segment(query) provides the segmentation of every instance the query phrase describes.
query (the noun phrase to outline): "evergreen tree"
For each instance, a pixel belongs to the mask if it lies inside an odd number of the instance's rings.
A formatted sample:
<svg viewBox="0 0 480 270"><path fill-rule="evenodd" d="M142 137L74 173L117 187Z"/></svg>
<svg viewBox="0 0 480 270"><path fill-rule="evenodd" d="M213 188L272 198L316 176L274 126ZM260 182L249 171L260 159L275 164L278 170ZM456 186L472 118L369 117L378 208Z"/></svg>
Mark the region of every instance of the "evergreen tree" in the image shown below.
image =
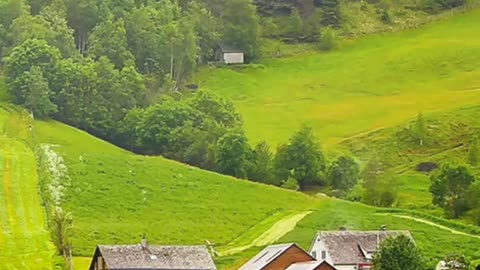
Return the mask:
<svg viewBox="0 0 480 270"><path fill-rule="evenodd" d="M340 4L339 0L322 0L321 3L322 14L321 19L321 24L324 26L330 26L334 28L338 28L340 26L341 22Z"/></svg>
<svg viewBox="0 0 480 270"><path fill-rule="evenodd" d="M412 137L418 142L420 146L423 146L426 142L428 140L428 136L429 136L425 121L422 113L419 113L416 120L410 129Z"/></svg>

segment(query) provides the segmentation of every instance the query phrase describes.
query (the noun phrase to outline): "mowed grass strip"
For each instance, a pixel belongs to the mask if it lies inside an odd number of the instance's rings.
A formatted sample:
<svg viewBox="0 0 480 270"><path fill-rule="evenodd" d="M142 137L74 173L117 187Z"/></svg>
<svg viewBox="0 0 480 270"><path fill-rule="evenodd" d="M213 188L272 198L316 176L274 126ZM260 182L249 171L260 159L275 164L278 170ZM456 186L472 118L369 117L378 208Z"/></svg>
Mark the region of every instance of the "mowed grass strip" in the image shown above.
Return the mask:
<svg viewBox="0 0 480 270"><path fill-rule="evenodd" d="M191 167L159 157L138 156L118 148L78 130L54 121L34 123L38 142L53 144L55 149L65 160L72 183L67 189L63 207L74 215L74 235L73 242L75 255L91 256L96 244L136 244L144 233L152 244L204 244L206 240L215 243L217 247L226 245L258 224L276 213L290 213L306 211L316 204L316 200L303 194L273 187L236 179ZM278 220L272 219L267 222L273 224L283 218L280 214Z"/></svg>
<svg viewBox="0 0 480 270"><path fill-rule="evenodd" d="M49 240L49 234L45 226L44 214L38 191L38 179L36 169L36 163L34 155L30 148L23 143L4 136L0 136L0 155L3 162L2 169L2 177L0 197L1 202L0 207L2 230L0 233L1 246L0 251L0 263L4 269L52 269L52 263L53 247Z"/></svg>
<svg viewBox="0 0 480 270"><path fill-rule="evenodd" d="M265 139L274 145L285 141L304 122L314 127L318 135L327 147L334 147L340 140L359 133L402 123L415 117L418 112L431 112L454 108L477 103L480 99L480 8L440 22L410 31L372 36L353 41L346 42L341 49L328 53L312 53L281 59L267 60L258 65L242 68L204 68L197 76L196 80L202 88L206 88L233 100L244 119L247 133L253 142Z"/></svg>

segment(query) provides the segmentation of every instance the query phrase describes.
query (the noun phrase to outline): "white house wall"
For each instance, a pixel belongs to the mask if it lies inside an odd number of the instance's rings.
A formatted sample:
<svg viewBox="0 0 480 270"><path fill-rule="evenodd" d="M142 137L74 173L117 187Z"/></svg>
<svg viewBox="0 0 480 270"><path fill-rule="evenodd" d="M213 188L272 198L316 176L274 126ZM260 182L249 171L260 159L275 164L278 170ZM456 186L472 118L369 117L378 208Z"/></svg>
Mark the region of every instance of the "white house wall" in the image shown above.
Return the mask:
<svg viewBox="0 0 480 270"><path fill-rule="evenodd" d="M225 53L224 56L224 60L225 64L243 64L244 62L244 54L242 53Z"/></svg>
<svg viewBox="0 0 480 270"><path fill-rule="evenodd" d="M323 241L319 241L319 237L317 235L315 239L315 240L310 250L310 255L311 255L316 259L320 261L324 259L322 257L321 259L322 251L326 251L326 257L324 260L328 262L329 264L334 265L334 262L333 262L326 246ZM314 253L315 251L315 255Z"/></svg>

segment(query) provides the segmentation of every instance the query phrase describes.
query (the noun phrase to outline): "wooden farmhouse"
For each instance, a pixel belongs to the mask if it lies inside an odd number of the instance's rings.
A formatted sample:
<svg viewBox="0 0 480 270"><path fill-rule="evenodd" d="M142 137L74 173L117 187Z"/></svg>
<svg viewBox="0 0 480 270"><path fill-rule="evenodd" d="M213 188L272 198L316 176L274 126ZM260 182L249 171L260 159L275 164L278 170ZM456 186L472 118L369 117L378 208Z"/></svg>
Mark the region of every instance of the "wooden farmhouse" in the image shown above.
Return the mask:
<svg viewBox="0 0 480 270"><path fill-rule="evenodd" d="M372 268L371 258L376 251L382 241L390 237L395 237L401 235L406 235L413 239L411 235L408 231L388 231L384 230L374 231L321 231L317 233L311 246L310 251L311 256L320 261L324 260L339 270L366 270Z"/></svg>
<svg viewBox="0 0 480 270"><path fill-rule="evenodd" d="M89 270L137 270L139 269L146 270L217 270L212 258L210 255L206 246L150 246L143 240L141 245L101 245L96 248Z"/></svg>
<svg viewBox="0 0 480 270"><path fill-rule="evenodd" d="M224 44L219 44L216 49L215 54L215 60L221 62L225 64L243 64L244 62L244 52L241 50L232 46Z"/></svg>
<svg viewBox="0 0 480 270"><path fill-rule="evenodd" d="M288 244L272 245L263 250L241 267L240 270L313 270L335 270L335 268L326 261L321 262L316 260L305 251L293 243Z"/></svg>

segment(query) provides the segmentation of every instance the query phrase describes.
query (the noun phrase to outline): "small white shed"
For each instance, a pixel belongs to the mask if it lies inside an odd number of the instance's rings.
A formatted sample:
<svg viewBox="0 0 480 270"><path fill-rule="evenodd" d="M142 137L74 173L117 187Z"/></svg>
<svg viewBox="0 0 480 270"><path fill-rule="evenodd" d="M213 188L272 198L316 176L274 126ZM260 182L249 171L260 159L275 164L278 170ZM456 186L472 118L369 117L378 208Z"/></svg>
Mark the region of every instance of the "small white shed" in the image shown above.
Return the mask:
<svg viewBox="0 0 480 270"><path fill-rule="evenodd" d="M231 46L224 44L219 44L217 47L215 54L215 59L225 64L243 64L244 62L244 53L243 51L232 46Z"/></svg>

